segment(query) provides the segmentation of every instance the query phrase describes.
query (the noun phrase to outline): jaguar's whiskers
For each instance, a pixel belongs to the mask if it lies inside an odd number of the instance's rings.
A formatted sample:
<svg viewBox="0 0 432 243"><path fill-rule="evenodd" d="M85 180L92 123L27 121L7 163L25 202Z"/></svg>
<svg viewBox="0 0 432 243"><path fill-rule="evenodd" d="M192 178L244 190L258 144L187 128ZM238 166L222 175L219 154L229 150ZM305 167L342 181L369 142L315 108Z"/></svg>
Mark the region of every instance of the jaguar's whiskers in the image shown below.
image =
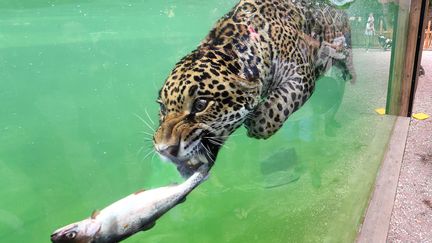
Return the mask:
<svg viewBox="0 0 432 243"><path fill-rule="evenodd" d="M207 148L201 141L200 144L204 149L204 153L205 151L204 157L210 160L210 161L207 162L213 163L214 162L212 154L209 149L210 148Z"/></svg>
<svg viewBox="0 0 432 243"><path fill-rule="evenodd" d="M155 128L154 128L144 119L140 116L138 114L134 113L135 116L141 121L153 132L155 132Z"/></svg>
<svg viewBox="0 0 432 243"><path fill-rule="evenodd" d="M224 142L223 138L218 137L214 136L210 137L206 136L202 137L205 139L208 139L209 142L219 146L225 147L225 148L229 149L229 148L225 143L224 145L225 140Z"/></svg>

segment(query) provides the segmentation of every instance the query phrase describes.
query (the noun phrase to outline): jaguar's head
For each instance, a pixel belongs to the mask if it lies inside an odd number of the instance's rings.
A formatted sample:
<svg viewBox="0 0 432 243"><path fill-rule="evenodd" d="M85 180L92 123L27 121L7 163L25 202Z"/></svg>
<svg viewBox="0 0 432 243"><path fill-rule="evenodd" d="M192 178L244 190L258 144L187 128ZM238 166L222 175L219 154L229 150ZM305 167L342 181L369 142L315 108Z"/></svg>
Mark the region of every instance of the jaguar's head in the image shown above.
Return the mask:
<svg viewBox="0 0 432 243"><path fill-rule="evenodd" d="M163 157L174 163L182 176L187 177L205 163L212 166L221 147L231 133L241 126L246 117L258 102L260 85L257 81L251 81L239 75L241 67L236 63L234 58L221 51L207 49L195 51L181 60L175 67L159 92L160 116L160 125L153 138L156 151Z"/></svg>

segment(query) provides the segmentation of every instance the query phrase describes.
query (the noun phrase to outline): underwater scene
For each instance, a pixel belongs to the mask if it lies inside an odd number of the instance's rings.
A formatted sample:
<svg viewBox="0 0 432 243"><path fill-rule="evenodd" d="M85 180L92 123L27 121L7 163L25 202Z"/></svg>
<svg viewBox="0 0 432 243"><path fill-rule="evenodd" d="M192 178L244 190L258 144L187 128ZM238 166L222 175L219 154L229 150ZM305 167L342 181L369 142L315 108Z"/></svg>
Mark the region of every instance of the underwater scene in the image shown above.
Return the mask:
<svg viewBox="0 0 432 243"><path fill-rule="evenodd" d="M137 0L115 1L89 0L39 1L7 0L0 3L0 211L0 242L50 242L51 233L62 226L89 217L94 210L102 208L138 190L154 188L184 181L173 164L162 160L154 150L152 137L159 124L159 91L176 63L199 45L217 21L236 4L238 0ZM353 242L357 235L394 122L396 117L379 115L374 109L386 107L387 90L392 58L392 46L379 40L379 35L391 40L398 7L392 3L357 0L340 8L348 14L351 26L354 63L357 75L356 83L351 83L339 78L337 67L330 67L329 74L317 79L314 95L290 117L276 134L265 140L248 137L245 127L238 128L221 148L207 180L189 195L186 200L162 216L153 228L128 238L123 242L182 243L257 242ZM369 14L375 15L375 34L371 37L364 33Z"/></svg>

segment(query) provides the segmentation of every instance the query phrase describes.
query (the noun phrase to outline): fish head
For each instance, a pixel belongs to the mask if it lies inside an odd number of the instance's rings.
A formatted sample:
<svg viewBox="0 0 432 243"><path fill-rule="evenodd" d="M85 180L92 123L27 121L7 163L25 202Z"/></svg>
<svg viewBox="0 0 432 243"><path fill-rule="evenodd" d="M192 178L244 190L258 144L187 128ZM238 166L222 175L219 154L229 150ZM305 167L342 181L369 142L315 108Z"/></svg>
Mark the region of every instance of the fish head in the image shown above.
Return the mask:
<svg viewBox="0 0 432 243"><path fill-rule="evenodd" d="M99 231L101 227L101 224L92 218L89 218L82 221L68 225L57 230L51 235L51 241L54 243L88 243L92 242L96 235Z"/></svg>

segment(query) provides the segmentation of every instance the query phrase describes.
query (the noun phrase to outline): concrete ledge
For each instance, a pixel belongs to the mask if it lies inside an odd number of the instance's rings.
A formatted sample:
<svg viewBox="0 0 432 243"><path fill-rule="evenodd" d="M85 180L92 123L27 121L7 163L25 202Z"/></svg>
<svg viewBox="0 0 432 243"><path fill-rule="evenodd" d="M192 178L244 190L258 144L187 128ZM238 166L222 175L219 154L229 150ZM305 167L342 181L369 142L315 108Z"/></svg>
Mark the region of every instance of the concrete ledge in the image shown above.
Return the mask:
<svg viewBox="0 0 432 243"><path fill-rule="evenodd" d="M388 231L395 199L399 176L403 157L410 123L410 118L404 117L398 117L395 123L386 153L385 154L379 173L377 177L374 191L371 199L359 234L357 240L358 243L385 243L387 238Z"/></svg>

